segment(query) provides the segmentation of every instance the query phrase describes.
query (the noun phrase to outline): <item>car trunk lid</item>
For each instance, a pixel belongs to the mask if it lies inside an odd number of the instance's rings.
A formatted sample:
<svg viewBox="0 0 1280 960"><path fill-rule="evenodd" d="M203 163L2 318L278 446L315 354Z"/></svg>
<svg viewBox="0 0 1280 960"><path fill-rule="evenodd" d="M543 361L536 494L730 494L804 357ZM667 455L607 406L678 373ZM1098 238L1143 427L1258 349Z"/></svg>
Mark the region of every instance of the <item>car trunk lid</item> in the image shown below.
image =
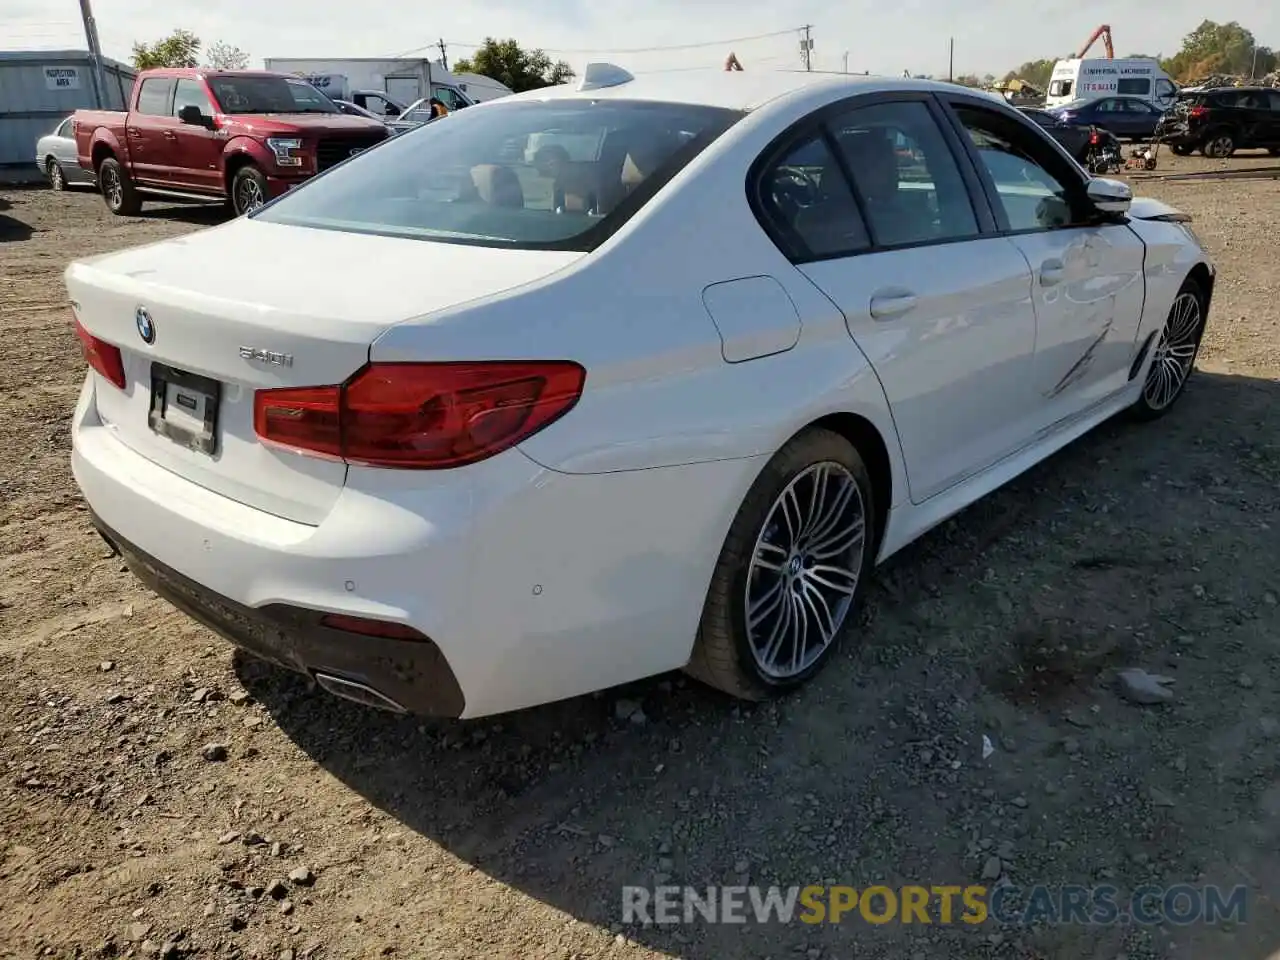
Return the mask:
<svg viewBox="0 0 1280 960"><path fill-rule="evenodd" d="M396 323L532 282L565 267L583 254L482 248L280 225L245 219L182 238L74 263L65 275L76 316L90 334L121 349L125 378L123 391L97 374L97 409L104 424L130 449L198 485L270 513L303 523L318 524L332 507L346 480L346 464L265 446L256 439L252 402L258 389L342 383L367 362L371 342Z"/></svg>

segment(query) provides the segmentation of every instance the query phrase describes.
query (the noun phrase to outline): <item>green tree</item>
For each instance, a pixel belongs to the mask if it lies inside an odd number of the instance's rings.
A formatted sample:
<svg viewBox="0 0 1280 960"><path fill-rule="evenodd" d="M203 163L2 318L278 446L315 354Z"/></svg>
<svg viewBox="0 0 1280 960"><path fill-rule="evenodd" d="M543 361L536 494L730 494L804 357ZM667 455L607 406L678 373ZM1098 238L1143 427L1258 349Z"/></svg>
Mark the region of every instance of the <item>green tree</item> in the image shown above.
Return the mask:
<svg viewBox="0 0 1280 960"><path fill-rule="evenodd" d="M132 60L135 67L139 70L160 67L197 67L201 42L199 38L188 30L178 29L167 37L149 45L135 40L132 51Z"/></svg>
<svg viewBox="0 0 1280 960"><path fill-rule="evenodd" d="M498 40L487 36L483 45L468 59L457 61L451 69L456 73L476 73L499 81L516 93L563 83L573 78L575 73L565 61L554 61L541 49L524 50L515 39Z"/></svg>
<svg viewBox="0 0 1280 960"><path fill-rule="evenodd" d="M242 70L247 68L249 59L248 54L239 48L220 40L210 45L206 57L206 62L209 67L221 70Z"/></svg>
<svg viewBox="0 0 1280 960"><path fill-rule="evenodd" d="M1209 20L1205 20L1187 35L1178 53L1162 63L1163 68L1178 81L1187 82L1214 74L1249 77L1253 76L1262 77L1277 68L1277 55L1271 48L1258 44L1252 32L1235 21L1222 24Z"/></svg>
<svg viewBox="0 0 1280 960"><path fill-rule="evenodd" d="M1042 90L1047 89L1056 60L1046 58L1026 62L1008 73L1001 79L1005 81L1020 79Z"/></svg>

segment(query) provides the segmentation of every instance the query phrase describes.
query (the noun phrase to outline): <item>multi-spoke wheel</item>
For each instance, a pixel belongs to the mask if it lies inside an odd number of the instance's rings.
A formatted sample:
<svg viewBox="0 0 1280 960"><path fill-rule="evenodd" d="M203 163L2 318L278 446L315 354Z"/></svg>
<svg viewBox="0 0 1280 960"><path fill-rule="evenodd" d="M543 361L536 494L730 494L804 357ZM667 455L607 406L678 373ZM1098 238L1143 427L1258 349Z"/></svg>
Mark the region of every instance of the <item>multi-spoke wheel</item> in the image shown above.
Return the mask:
<svg viewBox="0 0 1280 960"><path fill-rule="evenodd" d="M828 430L814 429L800 434L775 455L751 488L732 525L712 579L689 672L705 682L743 698L760 699L803 683L821 667L850 623L874 558L876 523L872 484L861 456L847 439Z"/></svg>
<svg viewBox="0 0 1280 960"><path fill-rule="evenodd" d="M128 216L136 215L141 210L141 201L127 172L115 158L107 157L99 166L97 174L100 189L107 206L114 214Z"/></svg>
<svg viewBox="0 0 1280 960"><path fill-rule="evenodd" d="M234 176L231 185L231 203L234 215L239 216L253 212L265 204L267 197L267 182L265 176L256 166L249 164L239 169Z"/></svg>
<svg viewBox="0 0 1280 960"><path fill-rule="evenodd" d="M46 172L52 189L56 191L65 191L67 184L66 177L59 162L51 156L46 162Z"/></svg>
<svg viewBox="0 0 1280 960"><path fill-rule="evenodd" d="M1204 327L1204 295L1195 280L1188 279L1175 298L1164 327L1155 343L1140 396L1132 411L1142 419L1154 419L1167 412L1181 395L1188 379L1193 371Z"/></svg>

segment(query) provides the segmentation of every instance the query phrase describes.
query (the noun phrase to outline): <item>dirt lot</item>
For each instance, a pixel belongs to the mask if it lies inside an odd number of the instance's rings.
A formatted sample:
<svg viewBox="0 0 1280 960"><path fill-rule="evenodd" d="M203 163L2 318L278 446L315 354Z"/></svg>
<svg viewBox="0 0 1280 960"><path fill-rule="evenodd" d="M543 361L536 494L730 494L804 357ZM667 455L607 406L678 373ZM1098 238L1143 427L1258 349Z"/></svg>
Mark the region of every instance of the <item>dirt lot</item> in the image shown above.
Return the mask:
<svg viewBox="0 0 1280 960"><path fill-rule="evenodd" d="M141 220L112 219L94 195L8 190L0 231L0 956L97 956L570 958L575 957L1038 958L1263 957L1280 947L1280 629L1280 272L1276 267L1280 193L1275 180L1201 181L1146 179L1140 189L1189 210L1220 268L1218 291L1199 371L1175 415L1151 427L1109 424L909 549L877 577L862 633L808 691L779 704L744 710L676 676L488 721L464 724L392 719L310 692L296 679L234 656L226 644L138 588L91 530L68 469L68 420L84 369L68 321L61 271L69 259L172 236L216 221L207 212L155 207ZM987 874L1016 884L1247 884L1248 922L1222 925L982 927L886 924L621 927L622 884L972 883ZM1132 665L1175 677L1175 700L1152 708L1126 703L1113 689L1114 670ZM1157 175L1255 164L1162 159Z"/></svg>

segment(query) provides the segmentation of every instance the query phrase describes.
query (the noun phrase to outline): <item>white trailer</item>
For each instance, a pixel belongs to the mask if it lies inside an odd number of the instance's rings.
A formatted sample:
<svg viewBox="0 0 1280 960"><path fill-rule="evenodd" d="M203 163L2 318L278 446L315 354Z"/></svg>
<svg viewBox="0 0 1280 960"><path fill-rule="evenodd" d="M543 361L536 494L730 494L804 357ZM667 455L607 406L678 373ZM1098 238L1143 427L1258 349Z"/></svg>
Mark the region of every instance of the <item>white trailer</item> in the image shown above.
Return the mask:
<svg viewBox="0 0 1280 960"><path fill-rule="evenodd" d="M376 114L385 115L396 113L424 98L436 96L451 110L513 92L490 78L476 78L484 81L483 95L477 96L468 91L470 75L459 77L449 72L442 64L422 58L265 58L264 63L266 70L300 75L307 78L333 98L350 100Z"/></svg>

